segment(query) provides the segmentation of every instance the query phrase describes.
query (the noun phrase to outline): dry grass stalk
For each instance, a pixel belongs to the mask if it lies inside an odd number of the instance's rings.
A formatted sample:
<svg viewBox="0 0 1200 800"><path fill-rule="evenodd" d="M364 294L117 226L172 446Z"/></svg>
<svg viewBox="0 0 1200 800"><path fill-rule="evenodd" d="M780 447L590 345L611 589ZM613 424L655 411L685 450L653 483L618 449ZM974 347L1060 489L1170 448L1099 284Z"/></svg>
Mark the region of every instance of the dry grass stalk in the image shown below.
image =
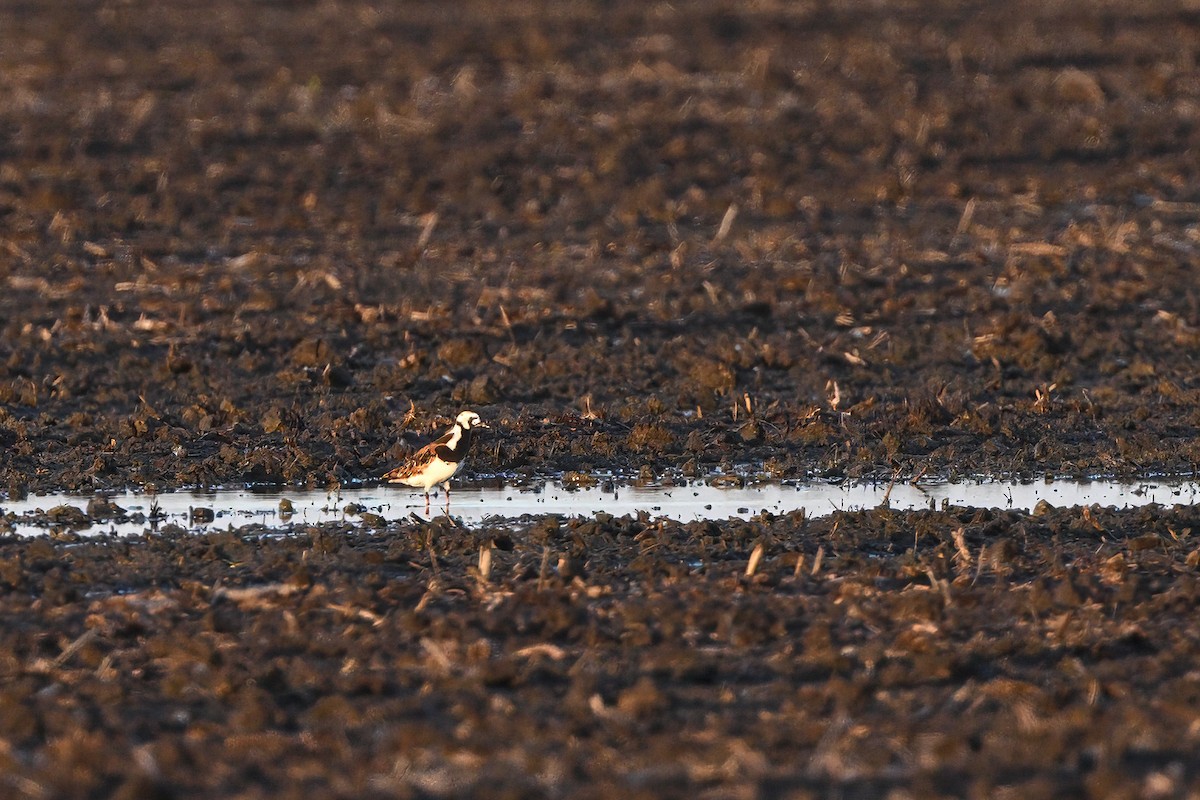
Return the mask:
<svg viewBox="0 0 1200 800"><path fill-rule="evenodd" d="M489 543L480 548L478 567L480 579L485 583L489 581L492 562L492 545Z"/></svg>
<svg viewBox="0 0 1200 800"><path fill-rule="evenodd" d="M584 409L581 417L586 420L597 420L601 416L592 409L592 395L589 393L583 397L583 401Z"/></svg>
<svg viewBox="0 0 1200 800"><path fill-rule="evenodd" d="M931 586L934 590L941 593L947 606L951 604L951 597L948 582L938 579L933 571L932 567L926 567L925 571Z"/></svg>
<svg viewBox="0 0 1200 800"><path fill-rule="evenodd" d="M62 652L54 659L53 663L55 667L60 667L73 656L73 655L98 636L97 630L93 628L87 630L64 648Z"/></svg>
<svg viewBox="0 0 1200 800"><path fill-rule="evenodd" d="M511 321L503 305L498 305L502 322L504 325L511 341L515 344L516 340Z"/></svg>
<svg viewBox="0 0 1200 800"><path fill-rule="evenodd" d="M891 479L883 497L878 505L881 507L887 507L890 501L890 497L896 482L898 476L898 472L894 471Z"/></svg>
<svg viewBox="0 0 1200 800"><path fill-rule="evenodd" d="M1038 412L1043 413L1049 410L1052 394L1057 387L1057 383L1053 383L1048 386L1039 387L1035 389L1035 400L1034 407Z"/></svg>
<svg viewBox="0 0 1200 800"><path fill-rule="evenodd" d="M813 576L817 575L821 567L824 555L824 546L820 545L814 557L814 561L811 573Z"/></svg>
<svg viewBox="0 0 1200 800"><path fill-rule="evenodd" d="M1009 245L1009 253L1016 255L1039 256L1065 256L1068 250L1065 247L1044 242L1019 242Z"/></svg>
<svg viewBox="0 0 1200 800"><path fill-rule="evenodd" d="M336 611L348 617L355 617L370 622L375 628L383 624L384 618L377 614L365 608L357 608L347 604L331 604L327 607L331 610Z"/></svg>
<svg viewBox="0 0 1200 800"><path fill-rule="evenodd" d="M1083 521L1089 525L1094 530L1101 532L1105 531L1104 526L1094 517L1090 506L1083 506L1081 510L1081 514ZM1168 528L1168 529L1174 539L1179 540L1174 531Z"/></svg>
<svg viewBox="0 0 1200 800"><path fill-rule="evenodd" d="M437 595L441 589L439 581L435 578L429 581L425 592L420 599L414 609L416 613L422 612Z"/></svg>
<svg viewBox="0 0 1200 800"><path fill-rule="evenodd" d="M745 577L750 577L754 576L761 561L764 551L764 545L760 542L755 547L750 556L745 572Z"/></svg>
<svg viewBox="0 0 1200 800"><path fill-rule="evenodd" d="M832 410L836 411L840 403L841 399L839 386L835 380L829 380L826 385L826 390L828 394L830 406Z"/></svg>
<svg viewBox="0 0 1200 800"><path fill-rule="evenodd" d="M965 533L964 528L960 527L952 532L953 541L957 551L955 558L956 565L959 570L963 572L969 571L973 559L965 543Z"/></svg>
<svg viewBox="0 0 1200 800"><path fill-rule="evenodd" d="M728 236L738 213L738 206L735 204L730 204L725 213L713 241L715 243L720 243Z"/></svg>
<svg viewBox="0 0 1200 800"><path fill-rule="evenodd" d="M430 240L434 230L439 220L439 214L436 212L429 212L421 216L422 228L417 241L417 250L424 250Z"/></svg>
<svg viewBox="0 0 1200 800"><path fill-rule="evenodd" d="M969 230L976 208L976 199L972 197L965 205L956 230L956 236L961 236Z"/></svg>
<svg viewBox="0 0 1200 800"><path fill-rule="evenodd" d="M513 656L521 658L545 657L555 661L560 661L568 656L568 652L564 649L556 645L549 643L539 643L521 648L513 652Z"/></svg>
<svg viewBox="0 0 1200 800"><path fill-rule="evenodd" d="M429 638L423 638L419 641L421 646L434 664L446 673L450 672L453 666L453 662L445 647L441 643Z"/></svg>
<svg viewBox="0 0 1200 800"><path fill-rule="evenodd" d="M267 607L273 604L275 599L293 594L301 590L296 584L279 582L257 586L227 588L221 587L214 590L212 594L213 603L219 600L227 600L244 607L254 608Z"/></svg>

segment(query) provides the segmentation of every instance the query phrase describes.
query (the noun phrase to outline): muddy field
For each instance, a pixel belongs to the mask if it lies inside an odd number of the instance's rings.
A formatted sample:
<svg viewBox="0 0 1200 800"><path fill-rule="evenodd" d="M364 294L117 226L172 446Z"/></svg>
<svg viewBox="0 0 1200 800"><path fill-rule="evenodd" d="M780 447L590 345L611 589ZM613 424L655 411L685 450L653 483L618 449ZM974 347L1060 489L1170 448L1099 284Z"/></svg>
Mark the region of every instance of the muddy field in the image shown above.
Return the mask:
<svg viewBox="0 0 1200 800"><path fill-rule="evenodd" d="M1119 513L1102 511L858 513L807 521L800 515L731 523L664 523L644 519L540 520L470 532L447 524L325 527L278 537L252 527L207 536L154 535L138 540L0 542L5 623L0 644L0 764L6 793L42 797L955 797L1181 797L1200 784L1195 755L1200 737L1200 631L1191 621L1200 591L1199 511L1156 509Z"/></svg>
<svg viewBox="0 0 1200 800"><path fill-rule="evenodd" d="M1191 473L1200 458L1200 289L1200 11L1186 3L692 2L27 2L0 0L0 491L269 483L324 486L374 480L466 406L493 423L466 475L615 471L650 481L738 468L779 479ZM0 540L0 792L32 797L539 796L998 796L1181 796L1198 790L1197 572L1191 509L1135 511L931 512L671 525L633 519L531 520L480 532L408 521L273 534L256 529L132 541Z"/></svg>

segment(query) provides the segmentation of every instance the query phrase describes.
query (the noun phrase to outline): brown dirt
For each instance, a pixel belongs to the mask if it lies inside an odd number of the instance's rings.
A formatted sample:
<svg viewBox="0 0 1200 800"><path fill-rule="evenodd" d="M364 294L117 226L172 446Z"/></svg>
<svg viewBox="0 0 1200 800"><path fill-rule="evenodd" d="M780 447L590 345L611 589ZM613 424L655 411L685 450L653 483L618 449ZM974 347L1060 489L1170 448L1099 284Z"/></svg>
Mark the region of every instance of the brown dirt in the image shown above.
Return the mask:
<svg viewBox="0 0 1200 800"><path fill-rule="evenodd" d="M646 519L536 520L474 532L447 525L313 528L302 534L272 538L256 525L211 535L150 535L138 540L14 540L0 542L5 625L0 630L0 784L29 796L306 797L762 797L995 796L1005 788L1022 797L1173 797L1200 785L1195 759L1200 692L1195 666L1200 637L1190 621L1200 592L1195 508L1121 511L843 513L807 522L801 514L741 522L677 524ZM764 548L753 576L746 567L758 546ZM480 574L481 551L491 554L487 580Z"/></svg>
<svg viewBox="0 0 1200 800"><path fill-rule="evenodd" d="M1190 473L1199 460L1200 228L1200 16L1176 3L857 3L284 3L219 0L214 3L9 2L0 9L0 483L10 494L52 488L371 480L465 405L494 423L471 469L517 475L565 470L698 475L740 463L778 477ZM658 528L646 521L526 522L505 533L438 530L436 569L414 528L330 530L265 541L252 532L131 542L7 541L2 582L5 786L28 796L295 796L321 785L342 796L479 794L788 796L791 792L984 796L1009 784L1026 796L1171 796L1198 782L1187 756L1195 747L1193 584L1189 511L1115 514L863 515L803 526L795 520ZM484 588L469 574L480 543L499 537L497 578ZM790 578L787 557L826 546L820 574ZM764 581L737 579L755 540L767 541ZM970 552L1000 559L983 571L954 562L959 525ZM278 582L296 591L238 598L221 588Z"/></svg>

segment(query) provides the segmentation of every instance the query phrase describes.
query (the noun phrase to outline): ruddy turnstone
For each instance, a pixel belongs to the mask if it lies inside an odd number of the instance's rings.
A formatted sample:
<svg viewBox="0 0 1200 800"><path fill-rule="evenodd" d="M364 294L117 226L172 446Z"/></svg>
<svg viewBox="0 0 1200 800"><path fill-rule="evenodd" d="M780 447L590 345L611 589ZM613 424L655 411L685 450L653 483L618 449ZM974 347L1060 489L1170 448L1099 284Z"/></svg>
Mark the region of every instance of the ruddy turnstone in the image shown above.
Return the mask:
<svg viewBox="0 0 1200 800"><path fill-rule="evenodd" d="M404 464L384 474L383 481L423 488L425 493L427 515L430 508L430 489L439 484L444 484L446 493L446 507L449 511L450 494L449 481L458 472L473 441L475 429L488 427L474 411L463 411L457 416L454 426L435 441L417 451Z"/></svg>

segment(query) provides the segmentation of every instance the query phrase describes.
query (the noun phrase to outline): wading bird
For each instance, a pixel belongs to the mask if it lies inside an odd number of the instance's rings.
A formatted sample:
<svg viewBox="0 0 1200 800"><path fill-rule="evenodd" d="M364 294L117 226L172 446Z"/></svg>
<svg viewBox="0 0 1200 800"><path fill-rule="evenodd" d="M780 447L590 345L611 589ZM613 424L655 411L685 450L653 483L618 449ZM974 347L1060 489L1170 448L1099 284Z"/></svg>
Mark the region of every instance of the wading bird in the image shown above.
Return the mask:
<svg viewBox="0 0 1200 800"><path fill-rule="evenodd" d="M401 484L425 489L426 515L430 510L430 488L443 483L446 493L446 509L449 513L450 495L449 481L460 469L473 441L476 429L488 427L474 411L463 411L457 417L454 425L438 439L414 453L406 462L382 476L385 482Z"/></svg>

